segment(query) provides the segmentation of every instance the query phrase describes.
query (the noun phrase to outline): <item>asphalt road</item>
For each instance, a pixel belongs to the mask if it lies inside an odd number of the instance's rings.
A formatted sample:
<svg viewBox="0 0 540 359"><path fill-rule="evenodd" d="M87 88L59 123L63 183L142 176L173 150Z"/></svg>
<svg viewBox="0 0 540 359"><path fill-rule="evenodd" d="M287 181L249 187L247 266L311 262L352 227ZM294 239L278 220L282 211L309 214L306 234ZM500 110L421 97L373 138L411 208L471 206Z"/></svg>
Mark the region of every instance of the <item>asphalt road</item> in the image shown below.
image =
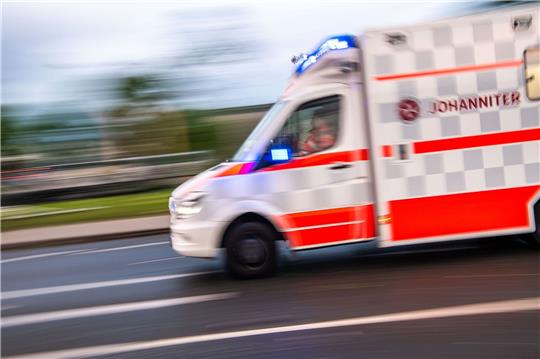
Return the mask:
<svg viewBox="0 0 540 359"><path fill-rule="evenodd" d="M32 249L3 251L2 259L2 356L27 358L70 357L83 356L105 358L477 358L540 358L540 255L517 240L474 241L403 248L383 251L356 245L284 255L278 277L253 281L237 281L229 278L221 271L221 261L202 260L176 256L170 248L166 235Z"/></svg>

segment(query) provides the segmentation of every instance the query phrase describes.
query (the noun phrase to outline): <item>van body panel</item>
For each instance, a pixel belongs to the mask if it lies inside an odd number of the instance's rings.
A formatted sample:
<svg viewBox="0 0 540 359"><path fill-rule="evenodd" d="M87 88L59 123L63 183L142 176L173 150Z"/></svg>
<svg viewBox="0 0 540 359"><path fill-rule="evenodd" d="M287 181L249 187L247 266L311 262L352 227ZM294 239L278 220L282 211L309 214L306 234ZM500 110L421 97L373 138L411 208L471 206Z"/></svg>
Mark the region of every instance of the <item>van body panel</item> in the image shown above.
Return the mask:
<svg viewBox="0 0 540 359"><path fill-rule="evenodd" d="M242 146L235 161L221 164L187 182L174 191L171 200L171 239L175 250L186 255L210 257L217 255L227 225L245 213L255 213L267 219L282 234L290 249L297 250L373 240L381 247L531 232L535 230L533 206L540 198L540 99L536 98L540 42L538 25L539 15L536 6L516 6L483 13L411 26L369 31L359 37L341 36L325 41L309 55L304 55L284 93ZM308 132L304 129L324 106L334 108L333 124L337 126L331 146L313 153L300 153L294 148L316 129L314 119ZM200 193L196 214L180 219L174 209L194 193ZM274 147L287 160L273 162ZM286 147L275 147L283 141Z"/></svg>

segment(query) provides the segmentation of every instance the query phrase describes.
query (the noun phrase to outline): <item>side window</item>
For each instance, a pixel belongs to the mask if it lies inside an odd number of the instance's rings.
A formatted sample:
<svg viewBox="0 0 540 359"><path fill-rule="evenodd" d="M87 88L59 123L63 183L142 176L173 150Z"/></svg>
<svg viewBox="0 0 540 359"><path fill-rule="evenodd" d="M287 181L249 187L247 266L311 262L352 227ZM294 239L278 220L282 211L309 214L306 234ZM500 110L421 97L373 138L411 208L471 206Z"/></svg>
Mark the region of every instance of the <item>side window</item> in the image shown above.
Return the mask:
<svg viewBox="0 0 540 359"><path fill-rule="evenodd" d="M337 139L339 123L340 101L340 96L332 96L308 102L300 106L287 120L285 124L273 142L279 144L285 144L289 147L293 157L300 157L325 150L334 146Z"/></svg>
<svg viewBox="0 0 540 359"><path fill-rule="evenodd" d="M532 48L528 48L524 53L526 88L526 94L529 100L540 100L540 47L536 47Z"/></svg>

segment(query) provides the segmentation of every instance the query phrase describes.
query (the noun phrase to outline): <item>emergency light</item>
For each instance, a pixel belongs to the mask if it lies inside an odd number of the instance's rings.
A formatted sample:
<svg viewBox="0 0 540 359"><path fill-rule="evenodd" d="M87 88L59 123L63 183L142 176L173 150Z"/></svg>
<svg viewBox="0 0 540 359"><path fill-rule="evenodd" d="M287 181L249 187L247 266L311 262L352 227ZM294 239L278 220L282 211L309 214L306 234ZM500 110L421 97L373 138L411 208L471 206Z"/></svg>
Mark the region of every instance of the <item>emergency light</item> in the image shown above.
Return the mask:
<svg viewBox="0 0 540 359"><path fill-rule="evenodd" d="M310 54L302 54L299 58L295 58L296 62L299 63L295 71L297 75L301 74L312 65L316 63L322 56L331 51L341 50L351 48L357 48L356 39L353 35L341 35L331 37L326 40L321 44Z"/></svg>
<svg viewBox="0 0 540 359"><path fill-rule="evenodd" d="M280 162L289 161L291 157L290 154L290 150L285 148L281 148L277 149L271 149L271 158L272 162Z"/></svg>

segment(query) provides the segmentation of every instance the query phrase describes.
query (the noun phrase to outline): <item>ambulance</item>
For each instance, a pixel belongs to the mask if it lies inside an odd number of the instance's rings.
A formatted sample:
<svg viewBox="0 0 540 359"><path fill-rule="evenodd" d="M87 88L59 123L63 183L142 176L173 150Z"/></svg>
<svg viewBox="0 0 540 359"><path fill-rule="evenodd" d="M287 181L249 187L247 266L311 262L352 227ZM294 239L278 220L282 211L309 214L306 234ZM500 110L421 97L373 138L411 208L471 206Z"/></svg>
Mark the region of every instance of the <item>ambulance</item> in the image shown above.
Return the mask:
<svg viewBox="0 0 540 359"><path fill-rule="evenodd" d="M412 26L369 31L359 36L345 35L329 37L311 52L294 57L295 68L287 88L230 160L194 177L174 190L169 201L172 249L185 256L215 258L224 253L227 271L237 277L252 278L270 275L275 272L278 260L277 242L282 241L293 251L372 241L380 247L385 247L516 234L523 234L532 245L540 246L540 66L539 11L537 6L524 5Z"/></svg>

